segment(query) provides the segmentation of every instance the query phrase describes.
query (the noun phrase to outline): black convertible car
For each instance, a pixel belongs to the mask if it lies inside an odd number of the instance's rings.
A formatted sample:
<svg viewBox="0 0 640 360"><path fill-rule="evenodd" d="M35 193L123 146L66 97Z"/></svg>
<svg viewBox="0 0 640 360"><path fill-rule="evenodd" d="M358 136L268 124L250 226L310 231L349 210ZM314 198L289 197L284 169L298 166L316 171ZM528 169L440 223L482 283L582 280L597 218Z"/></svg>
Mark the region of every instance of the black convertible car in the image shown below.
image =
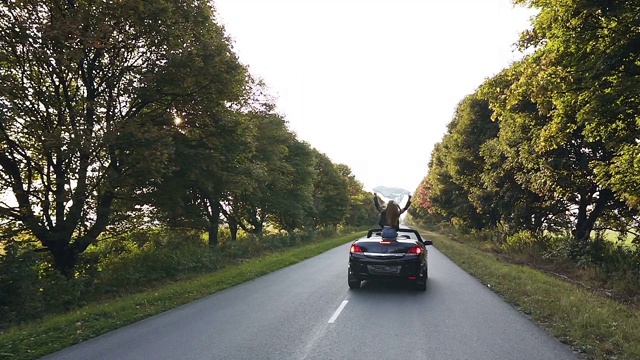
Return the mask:
<svg viewBox="0 0 640 360"><path fill-rule="evenodd" d="M427 254L426 245L432 245L432 241L423 239L417 231L412 229L402 228L398 231L398 237L394 239L385 239L380 236L380 229L370 229L366 237L361 238L353 242L350 248L348 275L348 284L351 289L360 288L361 281L372 279L393 279L410 282L419 290L426 291L426 282L428 277Z"/></svg>

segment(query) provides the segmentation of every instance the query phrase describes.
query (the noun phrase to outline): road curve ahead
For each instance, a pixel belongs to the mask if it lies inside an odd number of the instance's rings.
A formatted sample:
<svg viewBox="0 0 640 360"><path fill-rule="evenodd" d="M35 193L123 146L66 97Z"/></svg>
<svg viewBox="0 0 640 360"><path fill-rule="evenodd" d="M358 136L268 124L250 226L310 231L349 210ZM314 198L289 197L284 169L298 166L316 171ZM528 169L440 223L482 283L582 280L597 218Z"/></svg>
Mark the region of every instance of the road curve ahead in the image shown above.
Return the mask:
<svg viewBox="0 0 640 360"><path fill-rule="evenodd" d="M579 359L578 355L547 334L482 284L462 270L433 247L429 247L429 278L426 293L395 284L364 282L361 289L349 290L347 284L347 265L349 245L345 244L318 256L243 284L109 333L51 355L47 359L137 360L158 359L279 359L483 359L490 360Z"/></svg>

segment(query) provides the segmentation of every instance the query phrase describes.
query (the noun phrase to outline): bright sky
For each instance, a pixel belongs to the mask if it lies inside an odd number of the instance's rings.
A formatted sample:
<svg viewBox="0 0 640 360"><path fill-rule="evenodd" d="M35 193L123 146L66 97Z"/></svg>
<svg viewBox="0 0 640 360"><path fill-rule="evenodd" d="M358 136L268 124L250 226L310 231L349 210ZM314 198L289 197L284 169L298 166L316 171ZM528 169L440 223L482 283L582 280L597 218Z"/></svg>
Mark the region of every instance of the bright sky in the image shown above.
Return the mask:
<svg viewBox="0 0 640 360"><path fill-rule="evenodd" d="M291 131L337 163L347 164L369 192L375 186L401 187L413 192L427 173L430 154L435 144L441 140L459 102L467 95L474 92L483 81L522 57L514 45L521 31L527 29L534 10L514 6L508 0L214 0L219 22L225 26L227 34L233 39L235 52L254 76L262 78L277 101L277 111L285 116Z"/></svg>

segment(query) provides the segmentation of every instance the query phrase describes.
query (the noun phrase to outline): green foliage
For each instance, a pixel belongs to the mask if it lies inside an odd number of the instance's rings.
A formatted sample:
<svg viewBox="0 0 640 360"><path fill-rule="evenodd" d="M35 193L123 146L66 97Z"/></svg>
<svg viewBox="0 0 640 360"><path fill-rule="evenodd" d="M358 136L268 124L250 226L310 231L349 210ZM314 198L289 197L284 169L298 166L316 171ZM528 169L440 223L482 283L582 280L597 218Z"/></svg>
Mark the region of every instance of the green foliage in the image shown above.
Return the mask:
<svg viewBox="0 0 640 360"><path fill-rule="evenodd" d="M314 168L314 154L311 146L292 137L287 144L287 153L283 160L284 164L277 165L281 171L280 178L272 183L269 193L272 207L271 218L275 225L291 234L296 230L301 230L310 226L311 220L308 216L309 210L313 202L312 194L315 175Z"/></svg>
<svg viewBox="0 0 640 360"><path fill-rule="evenodd" d="M121 239L115 238L101 244L101 248L96 250L101 260L98 266L99 271L95 277L95 285L96 291L103 293L127 291L183 274L187 274L200 271L216 269L220 262L219 257L207 250L208 246L197 233L177 230L154 230L146 234L139 232ZM150 240L145 241L141 238L143 234Z"/></svg>
<svg viewBox="0 0 640 360"><path fill-rule="evenodd" d="M4 252L0 257L0 320L0 327L4 327L9 323L24 320L24 315L37 316L43 314L45 310L41 301L25 301L25 299L32 299L33 295L39 293L38 286L37 254L32 251L33 247L24 248L17 242L10 242L4 246Z"/></svg>
<svg viewBox="0 0 640 360"><path fill-rule="evenodd" d="M234 241L223 235L221 244L215 247L209 246L200 232L177 229L148 229L117 237L103 238L81 255L74 278L65 277L50 267L40 254L33 251L34 247L21 242L11 242L5 248L5 254L0 257L0 316L0 328L50 314L68 311L93 301L122 296L198 274L214 272L234 264L269 253L276 253L320 239L334 236L337 232L332 227L311 232L297 232L290 234L275 233L270 235L257 236L252 234L244 234ZM342 232L348 232L350 228L344 228Z"/></svg>
<svg viewBox="0 0 640 360"><path fill-rule="evenodd" d="M253 112L245 115L253 131L250 139L254 149L250 154L246 164L239 169L241 179L230 179L229 183L245 182L247 186L227 189L225 193L223 212L227 221L249 233L262 234L266 223L271 222L289 232L304 227L308 222L305 215L311 204L311 191L314 174L313 169L314 159L311 147L307 144L298 140L287 128L285 120L279 114L271 113Z"/></svg>
<svg viewBox="0 0 640 360"><path fill-rule="evenodd" d="M349 200L344 179L336 175L330 159L320 159L308 144L298 141L282 116L276 113L262 83L252 78L233 52L230 40L215 18L211 4L202 1L170 2L149 2L130 0L116 3L92 2L19 1L0 4L0 41L0 88L0 103L0 193L15 197L18 207L0 204L0 224L14 223L29 230L49 253L54 268L73 279L80 255L104 233L122 233L154 223L208 231L209 246L218 244L219 227L225 220L234 240L239 229L261 235L265 226L274 225L291 233L311 226L336 226L344 219ZM314 223L317 213L322 219Z"/></svg>
<svg viewBox="0 0 640 360"><path fill-rule="evenodd" d="M314 221L314 226L318 228L328 226L336 227L343 222L347 215L349 204L349 188L348 179L343 176L340 172L340 168L333 164L329 158L316 150L315 153L315 179L313 185L313 207L311 215Z"/></svg>
<svg viewBox="0 0 640 360"><path fill-rule="evenodd" d="M445 138L443 142L436 144L433 151L429 165L430 170L425 182L428 186L428 213L438 215L450 223L454 218L458 219L455 226L460 226L466 228L476 228L481 227L477 211L468 198L468 192L461 186L454 181L446 161L449 149ZM420 203L425 201L419 198Z"/></svg>
<svg viewBox="0 0 640 360"><path fill-rule="evenodd" d="M338 237L333 233L329 236L311 238L304 245L278 253L270 253L251 259L244 258L219 271L182 277L164 284L148 284L149 290L141 289L136 293L92 303L77 310L63 314L50 316L18 326L7 329L0 332L0 356L27 360L40 358L46 355L127 325L233 286L237 285L319 254L337 246L345 244L364 235L363 231Z"/></svg>
<svg viewBox="0 0 640 360"><path fill-rule="evenodd" d="M541 233L536 233L527 230L523 230L511 235L507 235L505 243L501 247L508 252L524 254L533 259L543 257L546 253L552 249L552 243L553 239L550 235Z"/></svg>
<svg viewBox="0 0 640 360"><path fill-rule="evenodd" d="M640 298L640 247L631 247L616 245L606 241L602 243L605 245L599 255L599 260L600 264L597 269L600 277L606 285L618 294L622 294L629 298Z"/></svg>
<svg viewBox="0 0 640 360"><path fill-rule="evenodd" d="M4 205L0 209L0 216L22 223L53 256L55 268L70 278L79 255L109 226L114 212L133 211L132 200L144 201L143 195L172 168L170 159L174 156L174 115L184 116L192 127L205 127L205 121L226 108L226 103L241 100L246 70L237 60L221 27L213 22L212 10L206 2L195 1L180 3L131 0L120 2L79 2L33 1L3 2L0 6L0 58L3 66L0 70L0 102L4 105L0 115L0 194L11 190L20 210Z"/></svg>
<svg viewBox="0 0 640 360"><path fill-rule="evenodd" d="M209 231L209 243L214 246L217 242L217 235L221 209L220 203L228 193L243 191L251 187L249 177L245 170L254 151L254 147L250 138L253 130L243 115L202 106L202 112L181 113L183 119L178 129L173 135L175 146L175 155L172 160L172 172L166 176L162 180L148 196L147 202L154 206L155 218L166 224Z"/></svg>
<svg viewBox="0 0 640 360"><path fill-rule="evenodd" d="M608 172L597 171L597 173L602 180L602 175L606 176L610 172L610 181L607 182L613 190L620 194L621 199L634 208L640 209L640 193L638 190L640 187L640 150L637 146L625 144L621 146L619 151L614 158L610 167L606 171Z"/></svg>
<svg viewBox="0 0 640 360"><path fill-rule="evenodd" d="M551 229L558 225L565 226L563 214L567 212L567 198L571 198L573 189L567 190L563 188L573 183L568 178L571 169L575 169L575 156L559 150L554 152L542 149L540 141L542 128L549 122L549 118L541 109L546 99L540 99L540 103L534 102L527 81L522 78L526 76L531 62L522 61L513 65L493 78L486 81L481 88L480 92L482 96L488 99L494 118L499 126L497 137L487 142L480 151L487 164L482 177L488 189L493 190L493 195L498 207L503 207L504 221L519 229L528 229L534 231L544 228ZM585 176L581 181L589 179Z"/></svg>
<svg viewBox="0 0 640 360"><path fill-rule="evenodd" d="M92 286L94 279L89 278L82 276L78 276L71 278L64 276L54 269L45 264L40 264L40 268L38 282L40 287L39 290L42 303L47 312L65 312L85 304L91 297Z"/></svg>
<svg viewBox="0 0 640 360"><path fill-rule="evenodd" d="M485 284L489 284L492 290L526 314L562 341L585 353L588 358L601 359L637 359L640 355L640 335L637 330L640 325L640 319L637 315L637 307L620 303L600 292L585 288L584 284L565 278L560 279L556 274L520 265L524 261L517 259L517 264L510 263L503 257L497 256L494 250L486 251L481 250L487 243L475 243L471 241L452 241L450 237L429 233L428 236L433 239L439 250Z"/></svg>
<svg viewBox="0 0 640 360"><path fill-rule="evenodd" d="M597 286L613 293L619 298L627 299L634 301L640 299L640 248L636 246L628 246L596 236L577 249L574 237L567 233L533 232L525 230L510 234L502 229L486 229L479 233L456 233L456 237L469 241L478 240L495 244L500 252L517 261L529 264L534 267L549 268L570 269L568 273L576 273L580 271L590 274L589 279L595 282Z"/></svg>
<svg viewBox="0 0 640 360"><path fill-rule="evenodd" d="M457 107L455 116L448 126L448 133L442 141L447 143L445 156L447 169L451 175L451 180L460 186L467 195L467 198L477 213L473 215L474 223L471 227L477 229L487 226L495 226L501 219L500 211L493 202L497 192L487 191L488 186L478 181L478 174L483 174L486 162L482 155L481 150L486 142L496 138L498 131L498 124L491 119L492 113L489 108L488 102L474 94L466 97Z"/></svg>
<svg viewBox="0 0 640 360"><path fill-rule="evenodd" d="M371 226L377 222L379 214L371 202L371 194L364 190L363 184L355 178L348 166L344 164L339 164L335 166L340 175L346 182L349 204L348 202L347 214L343 222L344 225L354 227Z"/></svg>
<svg viewBox="0 0 640 360"><path fill-rule="evenodd" d="M574 240L575 256L580 257L595 228L602 227L626 232L638 222L638 211L627 206L621 201L633 202L632 182L626 179L635 171L635 154L632 149L638 141L628 130L636 128L624 123L608 102L597 109L592 104L598 101L605 85L608 101L617 101L610 94L619 90L619 96L628 100L623 89L612 85L612 74L618 74L621 69L611 69L603 72L599 60L606 38L620 36L619 41L632 41L617 29L599 32L612 26L611 19L630 21L620 28L635 28L637 20L621 14L639 5L613 4L605 10L599 5L566 0L561 7L545 2L527 2L542 7L534 22L533 32L524 35L521 44L534 46L534 52L482 84L478 93L468 97L460 103L443 139L434 149L427 176L423 184L426 200L431 214L437 214L458 227L472 230L504 223L516 234L522 230L537 232L570 229ZM598 126L610 133L607 138L593 135ZM624 46L626 56L638 59L634 49ZM624 101L632 115L640 105ZM631 86L639 79L627 76L625 86ZM621 127L619 136L609 131ZM635 124L636 119L633 115L627 119ZM602 111L606 107L612 111Z"/></svg>
<svg viewBox="0 0 640 360"><path fill-rule="evenodd" d="M615 218L636 216L618 203L621 199L633 206L637 187L637 169L634 158L636 153L638 128L637 118L640 113L640 94L638 85L640 64L639 38L636 31L640 23L640 19L634 15L640 8L639 0L599 2L564 0L551 4L543 1L517 1L541 8L533 23L533 29L522 36L520 43L522 47L534 47L538 49L528 64L525 77L531 98L552 118L540 133L540 144L548 150L567 149L569 153L564 157L578 163L572 168L570 160L559 169L572 169L565 173L575 175L568 183L579 184L583 189L596 188L598 195L590 195L587 190L569 189L568 197L577 195L598 198L600 205L594 205L594 216L576 226L575 233L589 232L589 222L600 216L608 217L607 222L616 221Z"/></svg>
<svg viewBox="0 0 640 360"><path fill-rule="evenodd" d="M66 311L84 304L93 294L93 279L86 276L88 272L80 273L72 279L64 276L50 266L39 253L34 252L34 246L28 243L12 241L5 246L5 254L0 257L0 320L0 327L4 327L10 324L41 317L47 314ZM80 269L86 268L86 261L82 261Z"/></svg>
<svg viewBox="0 0 640 360"><path fill-rule="evenodd" d="M431 217L440 216L458 227L477 230L487 226L495 226L501 219L501 210L495 202L498 192L491 189L479 179L487 166L481 152L485 143L496 137L499 125L492 120L488 102L474 94L465 98L458 106L454 117L448 126L448 131L441 142L434 147L429 166L429 173L421 184L417 193L417 209L412 212L413 216Z"/></svg>

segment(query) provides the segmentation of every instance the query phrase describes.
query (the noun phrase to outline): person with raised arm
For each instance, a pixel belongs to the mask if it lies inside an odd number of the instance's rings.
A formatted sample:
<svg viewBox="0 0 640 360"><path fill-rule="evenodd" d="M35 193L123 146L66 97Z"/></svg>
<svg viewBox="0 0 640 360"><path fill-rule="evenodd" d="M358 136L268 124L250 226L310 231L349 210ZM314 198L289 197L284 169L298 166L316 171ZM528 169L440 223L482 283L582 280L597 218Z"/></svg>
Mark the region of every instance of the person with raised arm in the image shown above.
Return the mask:
<svg viewBox="0 0 640 360"><path fill-rule="evenodd" d="M374 204L380 213L380 217L378 223L382 230L380 235L384 238L396 238L399 229L400 217L409 207L411 203L411 195L408 195L408 200L403 209L393 200L389 200L385 206L380 205L382 201L374 191Z"/></svg>

